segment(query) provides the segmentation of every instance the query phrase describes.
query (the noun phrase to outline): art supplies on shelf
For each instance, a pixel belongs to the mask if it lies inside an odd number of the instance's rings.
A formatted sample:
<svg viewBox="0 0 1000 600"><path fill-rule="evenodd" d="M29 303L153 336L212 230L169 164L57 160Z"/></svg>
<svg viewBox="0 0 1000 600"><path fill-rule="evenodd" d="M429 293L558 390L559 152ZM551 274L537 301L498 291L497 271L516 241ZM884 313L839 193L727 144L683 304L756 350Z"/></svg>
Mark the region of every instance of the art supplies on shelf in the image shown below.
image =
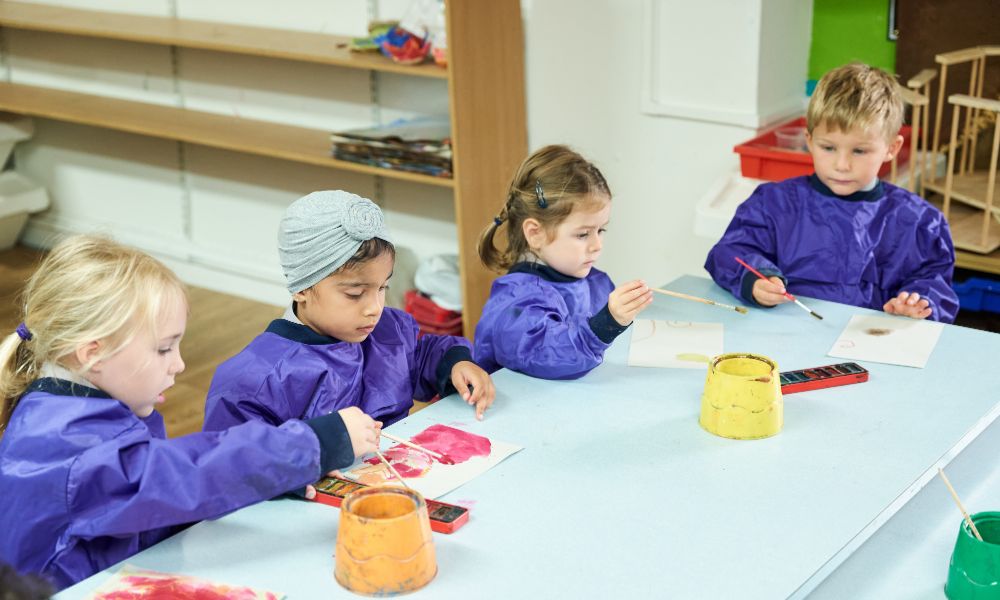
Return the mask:
<svg viewBox="0 0 1000 600"><path fill-rule="evenodd" d="M864 382L868 381L869 375L868 371L856 363L852 362L780 373L781 394L787 394Z"/></svg>
<svg viewBox="0 0 1000 600"><path fill-rule="evenodd" d="M423 117L411 119L401 119L385 125L337 132L331 134L333 158L383 168L423 174L436 177L451 178L453 173L450 122L447 117Z"/></svg>
<svg viewBox="0 0 1000 600"><path fill-rule="evenodd" d="M464 507L425 498L432 530L439 533L450 534L462 527L469 520L469 509ZM354 491L368 487L363 484L334 477L329 477L314 484L317 494L314 501L333 506L339 507L347 495Z"/></svg>

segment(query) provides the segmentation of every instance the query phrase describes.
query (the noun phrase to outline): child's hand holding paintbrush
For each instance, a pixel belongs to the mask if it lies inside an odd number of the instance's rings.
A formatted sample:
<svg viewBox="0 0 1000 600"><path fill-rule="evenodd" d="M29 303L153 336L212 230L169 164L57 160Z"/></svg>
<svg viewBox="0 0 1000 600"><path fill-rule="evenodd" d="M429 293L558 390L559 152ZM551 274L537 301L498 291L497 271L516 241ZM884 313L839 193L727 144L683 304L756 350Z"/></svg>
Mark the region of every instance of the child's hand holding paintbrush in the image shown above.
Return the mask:
<svg viewBox="0 0 1000 600"><path fill-rule="evenodd" d="M763 306L773 306L787 302L793 302L816 319L822 320L822 316L810 309L788 292L785 288L784 283L780 278L773 276L768 278L753 267L738 257L734 257L737 262L756 276L758 280L754 282L752 293L753 299Z"/></svg>

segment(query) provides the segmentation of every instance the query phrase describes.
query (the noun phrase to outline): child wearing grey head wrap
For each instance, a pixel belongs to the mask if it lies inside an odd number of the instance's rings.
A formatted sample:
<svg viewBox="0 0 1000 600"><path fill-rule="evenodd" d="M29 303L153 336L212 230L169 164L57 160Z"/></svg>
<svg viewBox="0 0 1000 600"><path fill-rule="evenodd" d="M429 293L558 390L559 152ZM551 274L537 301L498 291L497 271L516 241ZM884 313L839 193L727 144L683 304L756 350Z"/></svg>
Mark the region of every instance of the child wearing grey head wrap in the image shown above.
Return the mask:
<svg viewBox="0 0 1000 600"><path fill-rule="evenodd" d="M416 400L424 401L458 392L481 419L496 395L490 376L472 361L471 344L462 337L422 334L416 321L407 312L385 306L385 292L393 267L394 252L379 207L371 201L344 191L317 191L291 203L280 224L278 239L281 264L293 299L283 317L275 320L237 355L222 363L214 374L206 401L204 431L219 431L254 420L281 426L291 419L305 420L353 406L387 426L406 416Z"/></svg>
<svg viewBox="0 0 1000 600"><path fill-rule="evenodd" d="M337 190L314 192L295 201L288 208L280 224L278 240L279 253L289 292L294 293L307 289L342 267L358 250L364 242L376 237L391 243L380 208L372 201L348 192Z"/></svg>

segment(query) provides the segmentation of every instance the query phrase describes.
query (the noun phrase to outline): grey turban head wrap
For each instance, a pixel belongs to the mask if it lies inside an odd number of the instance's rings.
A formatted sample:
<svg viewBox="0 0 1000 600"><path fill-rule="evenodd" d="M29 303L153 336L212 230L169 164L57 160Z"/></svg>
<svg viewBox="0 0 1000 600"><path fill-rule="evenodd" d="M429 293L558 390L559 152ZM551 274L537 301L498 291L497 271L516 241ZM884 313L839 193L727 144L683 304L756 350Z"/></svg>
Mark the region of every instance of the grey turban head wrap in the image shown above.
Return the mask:
<svg viewBox="0 0 1000 600"><path fill-rule="evenodd" d="M354 194L339 190L314 192L293 202L286 211L280 225L278 240L279 253L289 292L293 294L309 288L340 268L357 252L362 243L375 237L391 242L379 207L371 201Z"/></svg>

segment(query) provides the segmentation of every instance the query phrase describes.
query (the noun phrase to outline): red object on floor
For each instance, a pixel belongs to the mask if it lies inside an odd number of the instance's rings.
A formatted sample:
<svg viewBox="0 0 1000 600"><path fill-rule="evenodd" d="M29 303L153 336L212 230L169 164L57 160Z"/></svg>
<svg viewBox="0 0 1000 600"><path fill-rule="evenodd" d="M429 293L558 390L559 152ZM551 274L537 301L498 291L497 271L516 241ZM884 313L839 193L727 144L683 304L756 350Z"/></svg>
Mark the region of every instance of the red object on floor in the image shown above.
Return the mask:
<svg viewBox="0 0 1000 600"><path fill-rule="evenodd" d="M462 335L462 313L445 309L437 305L428 297L414 289L404 293L404 310L412 316L417 321L421 334L446 335Z"/></svg>
<svg viewBox="0 0 1000 600"><path fill-rule="evenodd" d="M741 173L745 177L774 181L780 181L793 177L814 173L812 156L807 151L798 151L778 148L775 130L787 127L805 127L805 116L781 124L758 136L734 147L734 151L740 155ZM905 139L898 158L898 168L902 167L909 160L911 126L903 126L900 133ZM890 171L892 163L886 162L879 171L879 177L884 178Z"/></svg>

